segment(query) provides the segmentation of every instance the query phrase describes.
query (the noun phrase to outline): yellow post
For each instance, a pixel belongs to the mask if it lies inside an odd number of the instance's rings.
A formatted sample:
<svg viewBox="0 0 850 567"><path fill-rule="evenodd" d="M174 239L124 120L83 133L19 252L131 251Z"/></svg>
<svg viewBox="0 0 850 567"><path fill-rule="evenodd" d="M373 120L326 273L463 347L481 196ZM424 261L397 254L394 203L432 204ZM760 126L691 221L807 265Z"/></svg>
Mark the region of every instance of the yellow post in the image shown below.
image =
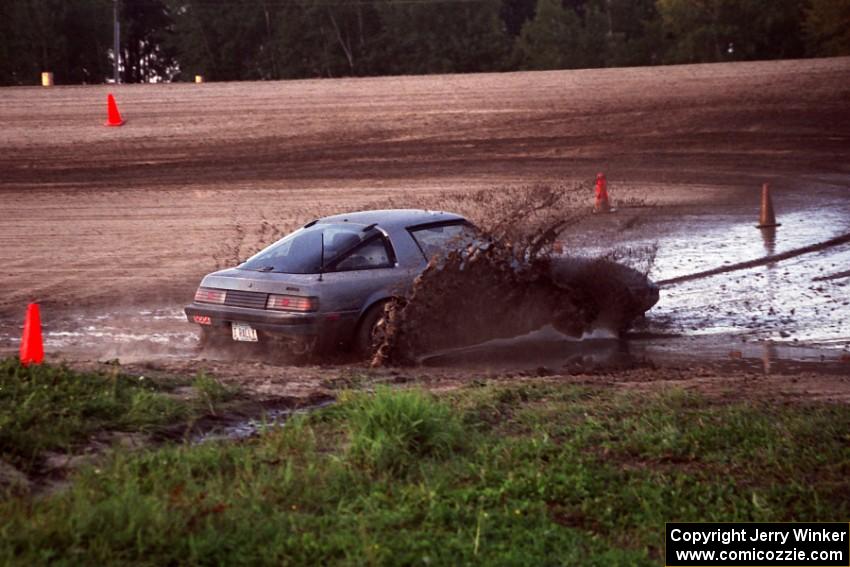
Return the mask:
<svg viewBox="0 0 850 567"><path fill-rule="evenodd" d="M54 82L53 77L53 72L42 72L41 77L41 82L43 87L49 87L53 86Z"/></svg>
<svg viewBox="0 0 850 567"><path fill-rule="evenodd" d="M195 83L197 83L199 84L204 82L204 77L201 75L195 75Z"/></svg>

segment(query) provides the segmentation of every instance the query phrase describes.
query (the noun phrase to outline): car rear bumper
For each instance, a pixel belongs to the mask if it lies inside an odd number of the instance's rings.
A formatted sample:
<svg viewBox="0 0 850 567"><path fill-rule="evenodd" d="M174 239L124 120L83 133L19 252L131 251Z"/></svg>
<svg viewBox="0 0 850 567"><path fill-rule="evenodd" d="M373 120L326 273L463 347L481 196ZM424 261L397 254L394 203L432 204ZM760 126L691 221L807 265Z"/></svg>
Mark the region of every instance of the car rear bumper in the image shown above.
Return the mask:
<svg viewBox="0 0 850 567"><path fill-rule="evenodd" d="M218 328L229 331L233 323L248 324L265 336L296 339L316 337L328 345L347 341L354 329L357 319L357 313L300 313L271 311L220 305L193 303L184 308L188 321L206 327Z"/></svg>
<svg viewBox="0 0 850 567"><path fill-rule="evenodd" d="M301 313L279 312L210 304L191 303L184 310L190 322L211 326L229 326L233 323L246 323L259 330L296 335L314 335L320 333L319 316L315 313Z"/></svg>

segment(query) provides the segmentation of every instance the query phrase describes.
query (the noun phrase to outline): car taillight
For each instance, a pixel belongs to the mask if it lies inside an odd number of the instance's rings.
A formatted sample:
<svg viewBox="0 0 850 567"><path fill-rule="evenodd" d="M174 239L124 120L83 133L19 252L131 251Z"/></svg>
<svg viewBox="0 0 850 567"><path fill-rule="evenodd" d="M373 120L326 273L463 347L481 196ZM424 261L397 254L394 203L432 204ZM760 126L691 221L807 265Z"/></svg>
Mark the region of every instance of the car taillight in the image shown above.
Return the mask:
<svg viewBox="0 0 850 567"><path fill-rule="evenodd" d="M270 294L266 305L267 309L271 309L287 311L309 312L318 310L318 298L312 297L295 296L289 295L280 295Z"/></svg>
<svg viewBox="0 0 850 567"><path fill-rule="evenodd" d="M199 287L196 292L194 300L201 303L205 303L224 304L226 296L226 291L224 290L214 289Z"/></svg>

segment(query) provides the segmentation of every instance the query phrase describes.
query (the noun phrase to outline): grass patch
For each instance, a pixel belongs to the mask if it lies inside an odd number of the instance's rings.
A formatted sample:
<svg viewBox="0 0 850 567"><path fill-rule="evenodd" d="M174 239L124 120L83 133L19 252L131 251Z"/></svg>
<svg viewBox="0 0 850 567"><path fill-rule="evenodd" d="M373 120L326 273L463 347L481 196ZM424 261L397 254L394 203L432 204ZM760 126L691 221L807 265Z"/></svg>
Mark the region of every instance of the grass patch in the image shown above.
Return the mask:
<svg viewBox="0 0 850 567"><path fill-rule="evenodd" d="M11 564L258 564L371 564L658 565L666 521L832 521L850 516L850 410L834 405L776 406L742 403L723 406L680 391L657 396L619 393L557 384L515 386L476 386L436 398L420 391L388 390L344 396L339 404L293 421L247 442L172 446L135 454L115 453L107 463L80 471L69 490L42 499L14 498L0 503L0 562Z"/></svg>
<svg viewBox="0 0 850 567"><path fill-rule="evenodd" d="M349 435L349 455L352 460L372 470L393 473L402 473L420 462L424 458L444 458L461 445L463 430L451 406L420 390L393 390L387 387L379 387L374 394L354 393L342 399L346 425Z"/></svg>
<svg viewBox="0 0 850 567"><path fill-rule="evenodd" d="M234 390L223 384L219 381L203 372L199 372L193 381L192 386L196 393L200 404L208 409L211 414L216 415L216 406L231 399L235 396Z"/></svg>
<svg viewBox="0 0 850 567"><path fill-rule="evenodd" d="M107 373L77 372L64 366L46 365L21 366L16 357L0 361L0 458L24 470L32 468L40 453L46 450L64 450L86 439L95 432L106 430L140 431L186 418L188 412L187 406L162 393L167 387L147 378L122 374L118 365Z"/></svg>

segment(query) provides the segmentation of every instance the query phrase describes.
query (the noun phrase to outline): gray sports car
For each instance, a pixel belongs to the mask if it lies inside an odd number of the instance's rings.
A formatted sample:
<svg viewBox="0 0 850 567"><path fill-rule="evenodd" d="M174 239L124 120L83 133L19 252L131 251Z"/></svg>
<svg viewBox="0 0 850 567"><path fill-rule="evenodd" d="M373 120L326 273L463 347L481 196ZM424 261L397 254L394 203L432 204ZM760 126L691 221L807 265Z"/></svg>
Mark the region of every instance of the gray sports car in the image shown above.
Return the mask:
<svg viewBox="0 0 850 567"><path fill-rule="evenodd" d="M361 355L369 355L374 347L375 327L383 314L385 303L395 297L406 297L416 278L427 267L429 258L475 240L477 229L462 216L450 213L419 210L377 210L336 215L314 220L253 256L237 267L214 272L204 277L192 303L184 309L189 321L201 325L202 343L240 341L265 343L286 342L288 351L304 354L352 344ZM644 275L622 266L617 277L623 282L633 308L626 321L648 310L658 299L658 289ZM587 272L582 260L563 258L553 268L553 278L566 283L585 277Z"/></svg>
<svg viewBox="0 0 850 567"><path fill-rule="evenodd" d="M426 267L429 257L446 247L449 242L472 230L472 225L461 216L449 213L418 210L382 210L336 215L315 220L266 248L237 267L214 272L204 277L192 303L185 308L189 321L202 326L202 344L221 339L252 342L286 341L291 350L306 352L350 344L365 355L371 347L373 328L383 312L384 303L394 297L404 296L410 289L416 276Z"/></svg>

